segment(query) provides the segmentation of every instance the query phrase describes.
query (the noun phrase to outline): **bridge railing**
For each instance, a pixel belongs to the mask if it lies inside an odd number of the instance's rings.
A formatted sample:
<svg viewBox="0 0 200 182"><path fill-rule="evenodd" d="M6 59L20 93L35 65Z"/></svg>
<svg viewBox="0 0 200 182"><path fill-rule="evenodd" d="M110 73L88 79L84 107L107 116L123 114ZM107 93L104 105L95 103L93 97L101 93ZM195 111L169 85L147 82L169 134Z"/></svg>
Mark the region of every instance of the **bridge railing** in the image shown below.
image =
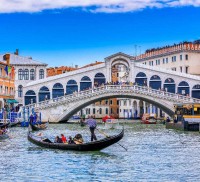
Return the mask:
<svg viewBox="0 0 200 182"><path fill-rule="evenodd" d="M144 95L148 95L157 97L161 97L170 100L174 100L174 102L185 102L196 103L200 103L200 99L193 98L188 96L185 96L168 92L167 92L160 90L152 89L148 87L144 86L132 85L103 85L105 86L98 87L91 89L83 91L78 92L74 92L73 94L63 96L51 99L37 103L26 105L26 107L39 107L44 106L48 107L50 105L59 103L64 101L64 102L68 101L68 102L72 101L76 99L83 99L84 97L88 98L92 96L94 95L92 94L101 94L104 92L111 92L109 91L121 92L125 91L128 92L132 91L134 94L134 92L139 93Z"/></svg>

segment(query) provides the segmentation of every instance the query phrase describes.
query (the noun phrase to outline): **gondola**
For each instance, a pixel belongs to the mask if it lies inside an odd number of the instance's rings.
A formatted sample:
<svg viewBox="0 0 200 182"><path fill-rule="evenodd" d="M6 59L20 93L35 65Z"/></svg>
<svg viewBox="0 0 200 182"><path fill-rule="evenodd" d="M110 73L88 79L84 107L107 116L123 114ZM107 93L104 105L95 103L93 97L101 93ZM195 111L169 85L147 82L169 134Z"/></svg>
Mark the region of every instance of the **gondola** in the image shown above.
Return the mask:
<svg viewBox="0 0 200 182"><path fill-rule="evenodd" d="M19 124L20 124L20 120L19 119L15 119L15 120L10 122L10 127L13 127Z"/></svg>
<svg viewBox="0 0 200 182"><path fill-rule="evenodd" d="M0 123L0 129L6 127L8 127L10 124L10 122L5 122L7 123Z"/></svg>
<svg viewBox="0 0 200 182"><path fill-rule="evenodd" d="M10 137L9 136L7 133L3 133L5 134L0 135L0 141L3 140Z"/></svg>
<svg viewBox="0 0 200 182"><path fill-rule="evenodd" d="M45 130L47 127L47 123L35 124L35 125L31 123L29 123L30 126L33 132L34 131ZM42 125L40 124L45 124L45 127L38 127L40 126Z"/></svg>
<svg viewBox="0 0 200 182"><path fill-rule="evenodd" d="M73 144L55 143L51 142L50 140L46 138L47 139L41 139L40 137L34 136L29 130L28 135L28 140L33 143L37 145L42 147L56 149L67 150L84 151L97 151L105 148L115 143L116 143L123 138L124 132L124 127L120 133L116 135L107 137L100 140L86 143L80 144Z"/></svg>

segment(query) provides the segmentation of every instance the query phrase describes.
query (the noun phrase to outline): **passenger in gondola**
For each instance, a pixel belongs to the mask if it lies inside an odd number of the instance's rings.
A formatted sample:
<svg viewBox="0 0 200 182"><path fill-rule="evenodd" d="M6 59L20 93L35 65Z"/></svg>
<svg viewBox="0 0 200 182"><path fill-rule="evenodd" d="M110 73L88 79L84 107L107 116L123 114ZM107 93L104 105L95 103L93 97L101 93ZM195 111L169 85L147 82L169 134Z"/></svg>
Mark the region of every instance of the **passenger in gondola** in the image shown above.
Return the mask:
<svg viewBox="0 0 200 182"><path fill-rule="evenodd" d="M60 136L56 136L55 140L53 141L56 143L63 143L61 138L58 137Z"/></svg>
<svg viewBox="0 0 200 182"><path fill-rule="evenodd" d="M83 139L81 134L76 134L78 135L75 135L74 139L73 139L76 144L82 144L83 143Z"/></svg>
<svg viewBox="0 0 200 182"><path fill-rule="evenodd" d="M68 144L76 144L72 138L73 137L69 136Z"/></svg>
<svg viewBox="0 0 200 182"><path fill-rule="evenodd" d="M169 116L168 118L167 116L166 122L170 122Z"/></svg>
<svg viewBox="0 0 200 182"><path fill-rule="evenodd" d="M65 134L61 134L61 137L62 143L67 143L67 140L65 136L63 135Z"/></svg>

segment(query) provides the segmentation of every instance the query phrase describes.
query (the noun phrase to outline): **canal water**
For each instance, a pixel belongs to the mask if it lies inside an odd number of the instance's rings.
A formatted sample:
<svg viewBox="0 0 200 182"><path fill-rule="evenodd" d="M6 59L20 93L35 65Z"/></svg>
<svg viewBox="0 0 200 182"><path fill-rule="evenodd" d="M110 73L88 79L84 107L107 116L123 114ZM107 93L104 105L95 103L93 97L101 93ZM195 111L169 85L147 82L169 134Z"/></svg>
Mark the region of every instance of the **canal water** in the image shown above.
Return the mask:
<svg viewBox="0 0 200 182"><path fill-rule="evenodd" d="M191 132L183 132L172 130L167 130L164 125L160 124L154 125L144 125L137 123L124 124L125 130L125 137L117 144L115 144L101 151L91 152L62 151L42 148L31 143L27 139L27 128L16 127L10 129L10 138L0 142L0 181L26 181L31 182L48 181L52 182L63 181L123 181L123 182L132 181L200 181L200 134ZM87 127L82 127L76 124L54 124L49 126L49 130L43 131L43 135L52 139L57 135L62 133L68 136L73 136L77 133L81 133L84 137L85 142L90 139ZM104 129L103 124L98 127L105 133L111 135L119 132L121 129ZM97 138L105 137L96 131ZM122 145L128 149L127 151L119 145Z"/></svg>

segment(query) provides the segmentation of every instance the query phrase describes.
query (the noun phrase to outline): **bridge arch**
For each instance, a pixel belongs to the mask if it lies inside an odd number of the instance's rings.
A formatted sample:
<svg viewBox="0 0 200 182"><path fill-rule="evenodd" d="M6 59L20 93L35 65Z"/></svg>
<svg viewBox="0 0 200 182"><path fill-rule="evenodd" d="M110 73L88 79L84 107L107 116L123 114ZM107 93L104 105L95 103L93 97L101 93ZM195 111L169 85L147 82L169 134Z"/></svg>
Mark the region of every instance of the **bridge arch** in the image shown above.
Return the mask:
<svg viewBox="0 0 200 182"><path fill-rule="evenodd" d="M147 77L145 73L141 72L140 72L136 75L135 82L136 84L140 86L147 86Z"/></svg>
<svg viewBox="0 0 200 182"><path fill-rule="evenodd" d="M93 103L103 100L115 98L127 98L136 99L147 102L154 105L155 106L159 108L166 113L171 116L175 115L174 114L174 112L171 106L164 102L160 102L160 99L156 100L154 98L150 97L147 98L140 95L136 95L124 93L125 94L119 93L111 93L110 95L104 96L106 95L101 95L97 97L88 99L88 100L83 101L79 102L75 107L66 108L68 109L60 116L59 120L60 122L64 122L66 121L73 115L83 108L88 106ZM141 111L136 111L139 112ZM135 116L135 113L134 114Z"/></svg>
<svg viewBox="0 0 200 182"><path fill-rule="evenodd" d="M80 82L80 91L86 90L90 88L92 88L92 84L91 80L88 76L84 76L84 78L83 76Z"/></svg>
<svg viewBox="0 0 200 182"><path fill-rule="evenodd" d="M192 88L192 97L200 99L200 85L198 84L196 85Z"/></svg>
<svg viewBox="0 0 200 182"><path fill-rule="evenodd" d="M59 97L64 96L64 89L62 84L61 83L57 83L53 85L52 92L52 98L56 98Z"/></svg>
<svg viewBox="0 0 200 182"><path fill-rule="evenodd" d="M67 94L72 94L74 92L78 92L78 86L76 81L74 80L70 80L67 82L66 89L66 94L69 95Z"/></svg>
<svg viewBox="0 0 200 182"><path fill-rule="evenodd" d="M185 81L183 81L179 83L178 88L178 94L185 95L190 95L190 89L189 84Z"/></svg>
<svg viewBox="0 0 200 182"><path fill-rule="evenodd" d="M44 86L42 87L41 87L38 94L39 98L39 102L50 99L50 93L49 89L45 86Z"/></svg>
<svg viewBox="0 0 200 182"><path fill-rule="evenodd" d="M164 89L166 92L175 93L176 88L175 85L175 81L171 78L167 78L164 83Z"/></svg>
<svg viewBox="0 0 200 182"><path fill-rule="evenodd" d="M95 86L99 86L106 83L106 79L104 74L102 73L97 73L94 78L94 84Z"/></svg>
<svg viewBox="0 0 200 182"><path fill-rule="evenodd" d="M154 75L150 78L149 85L152 89L158 89L156 90L161 89L161 80L159 76L158 75Z"/></svg>
<svg viewBox="0 0 200 182"><path fill-rule="evenodd" d="M32 103L36 103L36 95L34 91L32 90L28 90L25 95L25 105L32 104Z"/></svg>

